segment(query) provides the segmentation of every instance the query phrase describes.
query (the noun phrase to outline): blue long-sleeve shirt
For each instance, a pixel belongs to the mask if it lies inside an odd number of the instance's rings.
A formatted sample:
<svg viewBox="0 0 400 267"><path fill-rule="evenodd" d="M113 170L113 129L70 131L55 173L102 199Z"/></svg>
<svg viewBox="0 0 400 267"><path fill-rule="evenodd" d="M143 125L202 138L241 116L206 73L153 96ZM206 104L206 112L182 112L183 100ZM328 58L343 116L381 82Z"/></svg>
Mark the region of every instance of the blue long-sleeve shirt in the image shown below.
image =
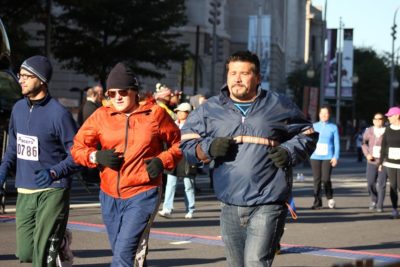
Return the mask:
<svg viewBox="0 0 400 267"><path fill-rule="evenodd" d="M48 187L69 187L70 181L69 174L74 171L79 170L79 165L75 164L71 156L70 151L77 128L76 124L72 117L71 113L57 101L48 94L43 100L32 105L27 98L19 100L14 106L11 115L9 127L9 142L4 157L0 166L0 173L5 174L12 170L16 169L16 181L15 185L17 188L38 189L34 179L36 171L44 169L52 169L58 178Z"/></svg>
<svg viewBox="0 0 400 267"><path fill-rule="evenodd" d="M319 137L316 148L314 152L310 158L316 160L329 160L333 158L339 159L340 147L340 143L339 134L337 126L333 123L329 122L320 122L313 123L314 130L319 133Z"/></svg>

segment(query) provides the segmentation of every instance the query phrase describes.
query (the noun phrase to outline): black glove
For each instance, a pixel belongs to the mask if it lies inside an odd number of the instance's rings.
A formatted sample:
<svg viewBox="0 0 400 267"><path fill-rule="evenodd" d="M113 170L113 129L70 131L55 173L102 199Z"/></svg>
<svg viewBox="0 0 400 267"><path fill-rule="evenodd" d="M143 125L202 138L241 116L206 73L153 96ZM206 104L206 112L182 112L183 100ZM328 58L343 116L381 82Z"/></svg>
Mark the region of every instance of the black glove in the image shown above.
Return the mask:
<svg viewBox="0 0 400 267"><path fill-rule="evenodd" d="M209 152L211 156L215 158L220 157L224 157L228 155L230 151L231 147L232 147L236 144L234 140L232 138L226 137L216 137L212 142L210 146Z"/></svg>
<svg viewBox="0 0 400 267"><path fill-rule="evenodd" d="M123 162L123 157L120 157L120 153L115 152L115 149L111 149L109 150L100 150L96 152L96 161L100 164L104 166L108 167L114 170L119 170Z"/></svg>
<svg viewBox="0 0 400 267"><path fill-rule="evenodd" d="M270 149L268 156L274 163L276 167L281 168L288 166L289 162L289 154L284 148L280 147L274 147Z"/></svg>
<svg viewBox="0 0 400 267"><path fill-rule="evenodd" d="M47 188L53 181L52 174L51 176L50 170L46 169L41 170L35 171L35 183L41 188Z"/></svg>
<svg viewBox="0 0 400 267"><path fill-rule="evenodd" d="M0 173L0 196L5 194L4 185L4 184L6 180L6 175L4 173Z"/></svg>
<svg viewBox="0 0 400 267"><path fill-rule="evenodd" d="M158 177L164 169L162 161L158 158L156 157L151 159L145 160L145 162L147 165L146 169L149 175L150 179L153 179Z"/></svg>

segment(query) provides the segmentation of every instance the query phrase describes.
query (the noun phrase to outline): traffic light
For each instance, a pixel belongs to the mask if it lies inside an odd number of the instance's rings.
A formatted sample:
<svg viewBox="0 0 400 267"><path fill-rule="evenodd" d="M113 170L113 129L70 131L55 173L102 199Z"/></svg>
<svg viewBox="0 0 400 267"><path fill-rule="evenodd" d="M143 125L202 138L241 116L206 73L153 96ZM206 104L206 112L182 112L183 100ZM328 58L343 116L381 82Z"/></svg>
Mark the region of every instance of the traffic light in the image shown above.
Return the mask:
<svg viewBox="0 0 400 267"><path fill-rule="evenodd" d="M211 34L206 33L204 36L204 54L211 55L212 55L213 44L213 40L212 36L209 35Z"/></svg>
<svg viewBox="0 0 400 267"><path fill-rule="evenodd" d="M391 27L392 29L392 34L391 34L393 38L394 41L396 38L396 29L397 25L395 24Z"/></svg>
<svg viewBox="0 0 400 267"><path fill-rule="evenodd" d="M219 37L217 37L217 60L218 62L222 62L224 59L224 53L223 38Z"/></svg>
<svg viewBox="0 0 400 267"><path fill-rule="evenodd" d="M210 16L208 20L211 24L215 25L219 25L220 24L220 20L219 18L221 14L220 10L221 4L218 0L211 0L210 3L210 10L209 12Z"/></svg>
<svg viewBox="0 0 400 267"><path fill-rule="evenodd" d="M217 39L216 52L217 57L217 61L220 62L224 60L224 42L223 38L217 36L216 39ZM212 55L213 49L213 39L211 35L206 33L204 36L204 54L211 55Z"/></svg>

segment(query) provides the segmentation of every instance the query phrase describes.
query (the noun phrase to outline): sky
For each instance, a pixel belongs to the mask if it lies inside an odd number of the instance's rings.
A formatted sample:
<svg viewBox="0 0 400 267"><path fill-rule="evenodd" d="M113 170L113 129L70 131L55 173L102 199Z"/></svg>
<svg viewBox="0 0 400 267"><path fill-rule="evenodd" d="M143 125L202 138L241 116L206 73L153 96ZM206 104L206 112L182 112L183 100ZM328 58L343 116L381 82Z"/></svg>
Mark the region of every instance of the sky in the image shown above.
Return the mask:
<svg viewBox="0 0 400 267"><path fill-rule="evenodd" d="M315 6L324 6L325 2L327 2L327 24L328 28L339 28L340 16L345 28L354 28L353 39L355 48L365 47L374 49L378 54L382 54L385 52L391 52L392 48L392 37L391 35L395 12L398 7L399 9L396 16L397 32L397 38L395 44L395 50L399 49L400 53L400 0L312 0L312 4Z"/></svg>

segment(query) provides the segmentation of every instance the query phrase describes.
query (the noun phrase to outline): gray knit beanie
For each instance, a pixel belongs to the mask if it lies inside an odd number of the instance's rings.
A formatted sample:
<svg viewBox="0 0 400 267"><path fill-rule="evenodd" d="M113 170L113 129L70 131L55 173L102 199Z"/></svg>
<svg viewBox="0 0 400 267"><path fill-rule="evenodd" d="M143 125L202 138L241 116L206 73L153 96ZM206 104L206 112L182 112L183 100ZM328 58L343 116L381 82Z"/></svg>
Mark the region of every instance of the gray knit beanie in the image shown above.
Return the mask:
<svg viewBox="0 0 400 267"><path fill-rule="evenodd" d="M48 58L38 55L29 58L24 61L21 66L21 69L25 69L26 70L38 77L41 81L47 84L49 83L52 75L52 66Z"/></svg>

